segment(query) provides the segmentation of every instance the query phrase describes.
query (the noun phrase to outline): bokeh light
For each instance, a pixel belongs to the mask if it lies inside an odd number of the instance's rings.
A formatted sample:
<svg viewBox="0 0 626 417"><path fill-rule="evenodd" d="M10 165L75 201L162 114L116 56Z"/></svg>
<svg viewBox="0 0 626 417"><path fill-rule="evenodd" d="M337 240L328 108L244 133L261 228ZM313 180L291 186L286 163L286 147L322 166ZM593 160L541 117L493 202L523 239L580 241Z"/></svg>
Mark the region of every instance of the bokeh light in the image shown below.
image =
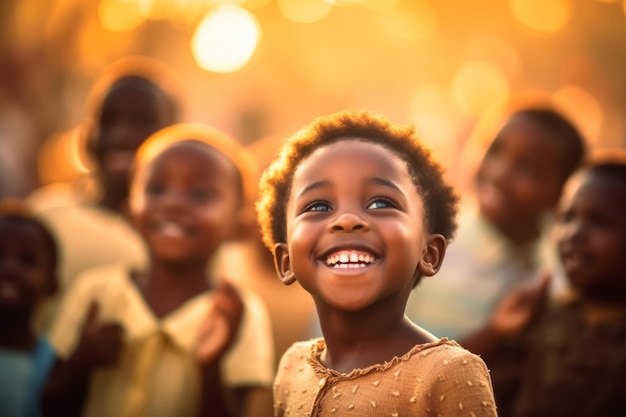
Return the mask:
<svg viewBox="0 0 626 417"><path fill-rule="evenodd" d="M562 110L579 128L587 140L592 144L598 144L601 130L604 119L603 111L600 105L594 96L584 89L578 86L572 84L563 86L556 91L553 96L553 100Z"/></svg>
<svg viewBox="0 0 626 417"><path fill-rule="evenodd" d="M506 74L498 67L488 62L479 60L473 61L465 61L457 71L452 82L453 96L457 105L461 110L469 115L478 115L494 103L502 102L506 100L509 94L509 85Z"/></svg>
<svg viewBox="0 0 626 417"><path fill-rule="evenodd" d="M143 23L144 17L136 0L101 0L98 7L98 14L102 27L108 30L115 31L126 31L134 29Z"/></svg>
<svg viewBox="0 0 626 417"><path fill-rule="evenodd" d="M416 125L419 136L431 149L437 159L441 161L444 166L452 166L455 160L458 147L456 141L457 133L453 115L454 111L454 104L449 96L448 90L445 86L438 84L431 83L422 85L415 91L410 103L412 122Z"/></svg>
<svg viewBox="0 0 626 417"><path fill-rule="evenodd" d="M367 8L375 10L386 10L390 9L398 4L400 0L363 0L362 5Z"/></svg>
<svg viewBox="0 0 626 417"><path fill-rule="evenodd" d="M517 78L521 72L521 59L513 46L505 39L492 33L483 32L479 32L472 35L467 42L466 53L467 59L486 61L498 66L506 73L509 79Z"/></svg>
<svg viewBox="0 0 626 417"><path fill-rule="evenodd" d="M216 8L204 17L196 29L191 41L192 49L194 57L199 66L209 71L225 73L236 71L248 63L254 53L260 37L260 27L254 16L243 8L231 5L224 5Z"/></svg>
<svg viewBox="0 0 626 417"><path fill-rule="evenodd" d="M571 13L571 4L566 0L511 0L511 9L516 19L526 26L537 31L550 32L554 32L559 30L566 24L570 17Z"/></svg>
<svg viewBox="0 0 626 417"><path fill-rule="evenodd" d="M331 3L325 0L276 0L276 4L280 12L285 18L298 23L313 23L322 19L328 15L333 7Z"/></svg>
<svg viewBox="0 0 626 417"><path fill-rule="evenodd" d="M390 9L381 16L383 26L388 33L400 39L411 40L416 40L425 38L429 36L435 31L437 24L437 17L436 13L430 4L425 1L418 0L414 0L409 7L400 5Z"/></svg>

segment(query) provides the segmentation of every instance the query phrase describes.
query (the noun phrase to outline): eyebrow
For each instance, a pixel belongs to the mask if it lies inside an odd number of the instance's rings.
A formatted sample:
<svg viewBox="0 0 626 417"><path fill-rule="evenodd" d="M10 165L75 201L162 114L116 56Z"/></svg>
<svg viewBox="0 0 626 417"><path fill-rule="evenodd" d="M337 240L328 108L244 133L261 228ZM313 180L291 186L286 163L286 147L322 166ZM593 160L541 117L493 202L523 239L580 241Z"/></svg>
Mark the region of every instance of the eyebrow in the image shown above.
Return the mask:
<svg viewBox="0 0 626 417"><path fill-rule="evenodd" d="M391 188L401 193L403 193L401 189L393 182L387 179L378 177L373 177L367 182L371 183L386 186Z"/></svg>
<svg viewBox="0 0 626 417"><path fill-rule="evenodd" d="M387 179L378 177L371 177L367 182L371 184L378 185L382 185L391 188L400 193L404 194L400 188L393 182ZM315 182L307 186L299 193L297 197L300 197L310 191L330 186L330 181L326 180Z"/></svg>
<svg viewBox="0 0 626 417"><path fill-rule="evenodd" d="M307 193L313 190L326 187L330 185L330 181L326 180L322 180L324 181L318 181L306 186L297 196L298 198Z"/></svg>

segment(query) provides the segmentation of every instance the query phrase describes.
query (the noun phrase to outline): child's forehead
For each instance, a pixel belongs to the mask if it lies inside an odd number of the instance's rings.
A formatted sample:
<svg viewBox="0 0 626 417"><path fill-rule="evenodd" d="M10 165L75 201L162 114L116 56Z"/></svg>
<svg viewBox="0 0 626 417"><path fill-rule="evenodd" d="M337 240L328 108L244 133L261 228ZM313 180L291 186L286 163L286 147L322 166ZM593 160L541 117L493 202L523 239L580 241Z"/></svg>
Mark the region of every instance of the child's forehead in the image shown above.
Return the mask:
<svg viewBox="0 0 626 417"><path fill-rule="evenodd" d="M293 179L305 182L330 173L329 169L333 171L341 171L347 167L351 178L358 174L373 169L379 172L377 176L393 175L391 176L404 175L411 177L407 162L393 150L382 144L369 140L363 140L359 138L347 138L339 141L332 142L318 148L303 158L296 167Z"/></svg>
<svg viewBox="0 0 626 417"><path fill-rule="evenodd" d="M314 158L320 160L333 158L338 149L351 149L356 151L350 155L350 159L365 158L372 154L383 155L387 158L395 158L402 159L399 153L386 144L370 138L353 137L341 137L327 143L322 144L300 160L299 165L310 159ZM358 150L362 152L355 152Z"/></svg>
<svg viewBox="0 0 626 417"><path fill-rule="evenodd" d="M153 156L152 158L141 165L139 170L146 169L153 171L164 166L178 165L182 168L204 168L218 170L224 172L237 170L235 163L219 150L208 144L197 140L189 139L173 143L167 146Z"/></svg>
<svg viewBox="0 0 626 417"><path fill-rule="evenodd" d="M15 238L16 235L30 240L43 241L45 240L45 236L37 222L27 218L10 216L8 217L0 217L0 240L11 239Z"/></svg>

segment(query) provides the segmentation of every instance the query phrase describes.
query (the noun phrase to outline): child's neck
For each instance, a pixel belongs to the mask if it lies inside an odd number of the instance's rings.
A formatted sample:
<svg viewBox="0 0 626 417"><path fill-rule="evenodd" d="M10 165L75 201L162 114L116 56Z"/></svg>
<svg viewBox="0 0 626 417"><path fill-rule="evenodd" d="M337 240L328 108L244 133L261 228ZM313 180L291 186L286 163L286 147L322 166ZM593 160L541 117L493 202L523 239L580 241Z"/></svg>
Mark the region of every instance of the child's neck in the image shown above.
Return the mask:
<svg viewBox="0 0 626 417"><path fill-rule="evenodd" d="M366 312L357 313L353 315L335 312L322 308L320 320L327 348L322 354L320 359L324 365L340 372L348 373L354 369L363 369L369 366L385 362L408 353L416 345L437 341L433 336L411 323L404 317L402 311L395 314L391 312L370 315Z"/></svg>
<svg viewBox="0 0 626 417"><path fill-rule="evenodd" d="M145 299L155 315L160 318L167 315L187 301L198 295L207 291L211 288L211 283L207 277L208 261L200 262L170 263L153 260L147 270L136 278L137 284Z"/></svg>
<svg viewBox="0 0 626 417"><path fill-rule="evenodd" d="M16 313L7 314L3 313L0 313L0 347L6 349L22 351L29 351L34 347L36 340L36 336L32 330L31 321L31 314L27 313L14 314Z"/></svg>

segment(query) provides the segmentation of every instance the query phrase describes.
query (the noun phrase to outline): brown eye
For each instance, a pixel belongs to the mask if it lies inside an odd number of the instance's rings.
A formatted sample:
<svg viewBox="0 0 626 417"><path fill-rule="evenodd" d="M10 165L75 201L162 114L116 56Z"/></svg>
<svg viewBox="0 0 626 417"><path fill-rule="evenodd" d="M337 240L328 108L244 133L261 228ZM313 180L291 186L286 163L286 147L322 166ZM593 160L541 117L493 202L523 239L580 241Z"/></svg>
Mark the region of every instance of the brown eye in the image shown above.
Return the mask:
<svg viewBox="0 0 626 417"><path fill-rule="evenodd" d="M204 188L195 188L191 190L189 194L191 199L195 202L201 203L206 201L209 200L212 195L212 193L208 190Z"/></svg>

